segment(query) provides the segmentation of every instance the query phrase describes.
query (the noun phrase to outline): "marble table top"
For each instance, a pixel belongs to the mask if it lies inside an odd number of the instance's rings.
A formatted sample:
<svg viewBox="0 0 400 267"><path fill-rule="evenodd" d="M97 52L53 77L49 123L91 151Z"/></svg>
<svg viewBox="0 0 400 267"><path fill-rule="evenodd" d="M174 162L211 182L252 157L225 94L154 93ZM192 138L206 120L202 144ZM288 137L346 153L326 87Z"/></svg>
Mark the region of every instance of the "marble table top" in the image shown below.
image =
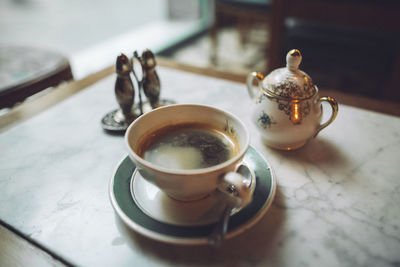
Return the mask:
<svg viewBox="0 0 400 267"><path fill-rule="evenodd" d="M114 96L114 74L28 120L0 134L0 219L20 231L72 264L83 266L308 266L400 266L400 118L341 105L336 121L300 150L289 152L277 151L264 146L249 119L249 107L251 103L244 84L217 79L165 68L158 68L162 84L162 97L175 100L179 103L200 103L212 105L229 111L242 118L251 132L251 145L267 159L274 169L278 185L274 202L266 214L256 225L239 235L226 241L221 249L215 251L206 246L181 246L157 242L142 236L127 228L114 212L108 197L108 186L115 166L127 154L122 136L108 134L102 130L100 122L103 115L117 106Z"/></svg>

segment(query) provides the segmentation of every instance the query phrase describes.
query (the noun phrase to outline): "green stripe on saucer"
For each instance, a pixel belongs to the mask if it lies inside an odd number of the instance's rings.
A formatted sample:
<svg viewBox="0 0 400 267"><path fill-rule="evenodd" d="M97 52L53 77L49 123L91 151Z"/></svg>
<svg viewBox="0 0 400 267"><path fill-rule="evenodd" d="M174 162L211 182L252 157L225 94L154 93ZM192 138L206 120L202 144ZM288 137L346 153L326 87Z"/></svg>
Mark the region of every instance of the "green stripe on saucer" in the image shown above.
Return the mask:
<svg viewBox="0 0 400 267"><path fill-rule="evenodd" d="M128 156L119 164L114 177L112 192L119 207L126 216L136 224L141 226L155 233L172 237L173 238L202 238L207 237L213 229L214 224L210 224L202 226L178 226L165 223L156 220L150 217L141 210L132 199L130 188L130 184L135 165ZM271 194L272 180L270 167L254 148L250 147L245 156L245 162L251 162L255 166L254 170L256 177L256 185L252 203L231 217L228 228L228 232L233 231L247 222L261 211L266 204Z"/></svg>

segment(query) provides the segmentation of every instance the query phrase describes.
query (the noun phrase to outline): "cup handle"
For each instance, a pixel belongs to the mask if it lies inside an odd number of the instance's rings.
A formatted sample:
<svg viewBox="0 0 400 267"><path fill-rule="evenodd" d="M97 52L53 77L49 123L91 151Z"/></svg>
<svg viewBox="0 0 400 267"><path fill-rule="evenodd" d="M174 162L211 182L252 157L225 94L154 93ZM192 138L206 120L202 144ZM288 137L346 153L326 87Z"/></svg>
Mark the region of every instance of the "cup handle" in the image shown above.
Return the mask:
<svg viewBox="0 0 400 267"><path fill-rule="evenodd" d="M252 72L248 75L247 80L247 88L249 96L253 99L256 97L255 91L256 89L253 85L254 78L255 79L257 80L257 90L260 84L263 80L264 79L264 75L258 72Z"/></svg>
<svg viewBox="0 0 400 267"><path fill-rule="evenodd" d="M221 215L209 237L209 243L212 247L217 248L220 246L228 229L228 223L232 210L248 205L251 202L255 187L256 179L254 172L246 165L242 164L237 168L236 172L230 172L224 175L222 180L218 186L218 190L222 192L225 197L226 204L224 209Z"/></svg>
<svg viewBox="0 0 400 267"><path fill-rule="evenodd" d="M222 180L217 187L219 191L223 193L227 197L227 201L235 207L233 208L240 208L245 206L249 204L252 200L253 193L255 188L256 178L254 173L246 164L242 164L237 168L236 172L229 172L224 175Z"/></svg>
<svg viewBox="0 0 400 267"><path fill-rule="evenodd" d="M338 104L336 100L334 98L330 97L320 97L319 100L319 102L321 102L325 101L329 103L332 109L332 112L330 118L324 123L319 125L314 136L315 137L317 136L319 132L333 122L337 116L338 112Z"/></svg>

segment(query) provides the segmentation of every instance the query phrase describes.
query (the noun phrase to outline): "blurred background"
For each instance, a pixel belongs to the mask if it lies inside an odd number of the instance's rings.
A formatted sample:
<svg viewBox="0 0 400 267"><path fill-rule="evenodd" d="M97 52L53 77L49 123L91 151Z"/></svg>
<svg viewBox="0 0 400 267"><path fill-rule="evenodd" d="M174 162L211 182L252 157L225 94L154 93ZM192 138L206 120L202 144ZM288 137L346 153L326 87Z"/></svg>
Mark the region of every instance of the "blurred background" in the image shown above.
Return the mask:
<svg viewBox="0 0 400 267"><path fill-rule="evenodd" d="M400 87L399 40L400 25L398 15L400 10L398 1L386 0L181 0L110 0L1 0L0 5L0 89L12 85L39 68L43 63L32 64L32 68L16 74L14 63L21 60L20 66L29 66L29 57L24 55L24 51L37 49L59 53L67 59L74 79L80 79L114 64L117 55L122 52L130 56L134 50L142 51L146 48L153 50L159 58L182 65L213 72L233 75L242 82L250 71L257 71L267 74L273 69L285 66L285 54L292 48L300 49L303 55L301 69L308 73L319 87L394 102L400 101ZM47 58L43 55L40 62L44 62Z"/></svg>

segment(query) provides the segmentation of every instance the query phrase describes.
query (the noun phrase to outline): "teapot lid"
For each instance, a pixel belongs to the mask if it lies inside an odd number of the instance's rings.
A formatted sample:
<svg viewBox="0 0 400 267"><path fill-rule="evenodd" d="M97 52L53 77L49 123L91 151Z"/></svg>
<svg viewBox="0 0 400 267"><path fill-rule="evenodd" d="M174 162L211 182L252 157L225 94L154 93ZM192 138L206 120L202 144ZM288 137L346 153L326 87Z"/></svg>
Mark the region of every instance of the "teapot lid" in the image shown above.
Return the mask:
<svg viewBox="0 0 400 267"><path fill-rule="evenodd" d="M299 50L293 49L287 53L286 60L287 64L286 67L273 70L269 75L267 75L263 81L263 88L268 90L281 97L288 98L292 98L299 99L308 98L314 95L317 90L312 81L309 75L302 71L298 68L302 60L302 56Z"/></svg>

